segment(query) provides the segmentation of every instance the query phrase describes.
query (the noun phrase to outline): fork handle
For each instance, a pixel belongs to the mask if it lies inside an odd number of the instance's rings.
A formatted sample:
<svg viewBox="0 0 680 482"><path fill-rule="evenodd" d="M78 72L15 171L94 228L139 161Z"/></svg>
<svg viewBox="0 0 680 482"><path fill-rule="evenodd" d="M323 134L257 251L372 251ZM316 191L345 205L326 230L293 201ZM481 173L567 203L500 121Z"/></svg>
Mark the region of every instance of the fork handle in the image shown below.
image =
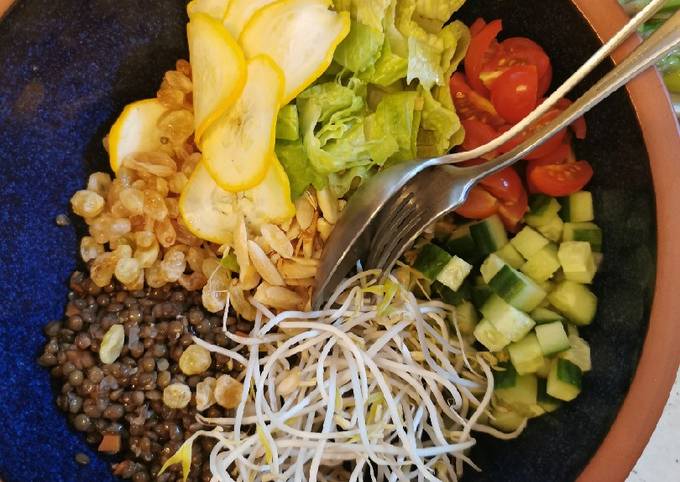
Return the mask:
<svg viewBox="0 0 680 482"><path fill-rule="evenodd" d="M651 36L641 44L622 62L613 69L577 100L550 123L512 150L499 156L490 162L464 169L470 173L473 184L488 176L514 164L561 130L567 127L614 92L643 72L653 66L680 44L680 10L669 19Z"/></svg>

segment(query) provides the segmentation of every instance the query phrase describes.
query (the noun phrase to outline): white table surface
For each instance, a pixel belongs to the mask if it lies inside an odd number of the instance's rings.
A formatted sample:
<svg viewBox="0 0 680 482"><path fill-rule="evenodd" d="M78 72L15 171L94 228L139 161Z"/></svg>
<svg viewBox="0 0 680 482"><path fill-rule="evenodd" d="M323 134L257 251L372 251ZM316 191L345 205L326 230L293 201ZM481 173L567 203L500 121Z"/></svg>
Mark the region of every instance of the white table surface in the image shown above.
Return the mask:
<svg viewBox="0 0 680 482"><path fill-rule="evenodd" d="M668 401L658 425L641 457L626 482L675 482L680 481L680 372L679 370Z"/></svg>

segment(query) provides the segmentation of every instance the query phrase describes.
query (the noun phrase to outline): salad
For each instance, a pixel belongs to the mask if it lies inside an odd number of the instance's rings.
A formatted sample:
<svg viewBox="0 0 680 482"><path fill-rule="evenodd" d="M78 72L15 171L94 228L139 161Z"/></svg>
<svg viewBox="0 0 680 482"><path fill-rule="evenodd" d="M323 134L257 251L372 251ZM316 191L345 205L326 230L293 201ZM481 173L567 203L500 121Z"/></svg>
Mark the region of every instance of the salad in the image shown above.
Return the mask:
<svg viewBox="0 0 680 482"><path fill-rule="evenodd" d="M509 440L521 434L529 418L543 415L576 398L591 367L590 347L578 330L594 321L598 299L590 289L602 259L602 232L595 222L593 196L586 188L594 173L589 161L577 159L572 145L588 135L582 118L530 154L520 168L508 168L480 182L460 209L431 226L391 273L361 270L341 284L321 311L310 311L313 281L323 248L346 204L362 182L394 163L482 146L511 128L540 104L553 82L550 56L530 38L502 36L502 21L478 19L469 27L454 18L464 0L194 0L187 5L189 56L165 75L156 98L136 101L124 109L105 140L112 173L95 173L70 202L89 227L79 249L88 270L73 274L66 322L47 326L49 341L39 361L64 383L57 403L100 452L119 455L113 473L134 480L360 480L368 473L376 480L459 480L466 468L479 469L469 455L479 433ZM566 99L525 132L474 164L508 151L570 104Z"/></svg>

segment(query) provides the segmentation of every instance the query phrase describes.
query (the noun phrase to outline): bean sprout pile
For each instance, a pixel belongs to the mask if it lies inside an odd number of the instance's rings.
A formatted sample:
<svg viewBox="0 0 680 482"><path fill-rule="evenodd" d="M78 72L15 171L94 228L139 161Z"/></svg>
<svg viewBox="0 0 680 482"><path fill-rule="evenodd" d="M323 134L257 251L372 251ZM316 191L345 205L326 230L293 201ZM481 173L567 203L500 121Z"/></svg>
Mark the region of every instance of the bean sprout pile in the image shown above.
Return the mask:
<svg viewBox="0 0 680 482"><path fill-rule="evenodd" d="M476 441L472 432L485 432L500 438L513 438L523 427L509 435L480 422L488 420L494 381L489 362L471 348L458 329L453 308L438 301L419 301L393 277L383 278L381 271L363 271L341 284L322 311L273 313L254 301L258 312L253 330L247 338L224 331L248 356L195 339L207 348L243 364L241 404L232 418L198 418L214 430L195 433L218 439L209 459L214 481L358 481L367 476L374 481L455 481L461 477L465 463L478 470L467 454Z"/></svg>

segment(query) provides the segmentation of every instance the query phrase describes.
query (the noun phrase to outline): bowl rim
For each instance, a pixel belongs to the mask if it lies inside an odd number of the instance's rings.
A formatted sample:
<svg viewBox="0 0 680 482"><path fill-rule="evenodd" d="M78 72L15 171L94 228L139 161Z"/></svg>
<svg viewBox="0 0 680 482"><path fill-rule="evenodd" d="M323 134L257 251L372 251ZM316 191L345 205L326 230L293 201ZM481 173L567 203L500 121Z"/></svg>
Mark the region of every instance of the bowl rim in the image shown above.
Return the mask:
<svg viewBox="0 0 680 482"><path fill-rule="evenodd" d="M680 244L676 241L680 236L680 218L674 212L680 204L680 192L676 189L680 182L680 164L678 156L680 149L680 127L671 107L670 98L657 71L650 70L628 85L627 90L640 125L649 157L655 194L657 217L657 272L654 295L648 329L637 368L628 392L606 437L578 478L578 482L625 481L647 444L664 409L680 363L680 331L675 327L680 309L680 298L673 293L673 287L680 285L680 272L673 270L673 265L680 257ZM629 19L616 0L571 0L601 41L609 40ZM619 62L642 41L638 37L630 39L612 55L615 63Z"/></svg>
<svg viewBox="0 0 680 482"><path fill-rule="evenodd" d="M624 481L629 474L645 448L663 411L680 364L680 331L675 326L675 320L680 310L680 297L675 296L671 287L680 285L680 272L673 269L673 263L680 258L680 243L675 242L680 236L680 216L674 216L674 210L680 203L680 190L675 189L680 182L680 165L677 154L680 150L680 126L672 110L670 98L657 71L649 71L628 85L627 90L640 125L649 157L655 193L657 216L657 272L654 295L648 329L637 368L627 395L607 435L578 478L578 482ZM602 42L608 40L629 20L616 0L571 0ZM640 43L641 38L630 39L611 56L617 64ZM0 0L0 19L9 9L15 0Z"/></svg>

